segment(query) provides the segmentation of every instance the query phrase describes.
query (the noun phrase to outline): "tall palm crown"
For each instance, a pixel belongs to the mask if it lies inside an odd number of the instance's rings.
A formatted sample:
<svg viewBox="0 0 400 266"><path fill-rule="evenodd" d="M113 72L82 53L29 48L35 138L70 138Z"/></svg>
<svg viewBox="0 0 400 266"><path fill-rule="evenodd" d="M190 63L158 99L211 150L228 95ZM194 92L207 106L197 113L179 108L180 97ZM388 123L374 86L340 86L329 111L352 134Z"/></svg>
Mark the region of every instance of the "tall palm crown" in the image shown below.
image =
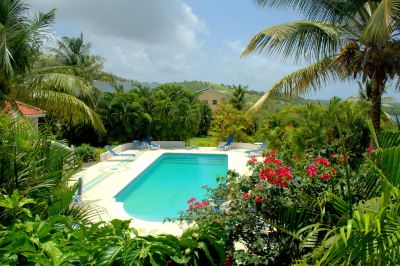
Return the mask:
<svg viewBox="0 0 400 266"><path fill-rule="evenodd" d="M397 80L396 89L400 89L399 75L400 71L400 0L255 0L261 6L291 8L297 10L306 16L309 20L287 23L266 28L254 36L241 55L245 56L256 52L261 53L278 54L284 57L294 57L296 61L305 60L312 64L291 74L290 74L274 84L266 93L249 111L257 111L263 103L278 93L302 95L312 90L317 90L329 81L353 78L360 79L364 82L368 80L372 81L372 107L371 116L375 130L378 132L380 127L380 112L381 98L386 82L390 80Z"/></svg>
<svg viewBox="0 0 400 266"><path fill-rule="evenodd" d="M233 90L233 94L231 97L229 101L236 109L241 110L242 110L244 105L245 95L247 90L247 86L244 87L240 85L238 86L233 86L234 92Z"/></svg>
<svg viewBox="0 0 400 266"><path fill-rule="evenodd" d="M100 117L85 102L93 97L93 89L86 79L75 74L73 69L64 67L51 67L33 68L33 64L37 60L44 42L50 36L52 24L56 15L54 10L47 13L39 13L31 17L29 15L29 6L20 0L2 0L0 4L0 107L4 99L13 100L18 99L33 104L50 112L56 112L58 116L74 124L81 123L89 123L99 130L104 130Z"/></svg>
<svg viewBox="0 0 400 266"><path fill-rule="evenodd" d="M0 92L5 94L8 81L13 76L24 73L28 71L39 51L39 49L50 30L50 25L54 22L55 14L54 10L47 13L39 13L32 18L27 18L28 7L20 0L6 0L0 2L0 88Z"/></svg>
<svg viewBox="0 0 400 266"><path fill-rule="evenodd" d="M83 34L80 34L80 36L76 38L63 37L62 39L58 41L58 49L52 49L56 54L57 59L58 59L65 65L77 65L77 66L90 64L90 53L91 43L84 43L83 38Z"/></svg>

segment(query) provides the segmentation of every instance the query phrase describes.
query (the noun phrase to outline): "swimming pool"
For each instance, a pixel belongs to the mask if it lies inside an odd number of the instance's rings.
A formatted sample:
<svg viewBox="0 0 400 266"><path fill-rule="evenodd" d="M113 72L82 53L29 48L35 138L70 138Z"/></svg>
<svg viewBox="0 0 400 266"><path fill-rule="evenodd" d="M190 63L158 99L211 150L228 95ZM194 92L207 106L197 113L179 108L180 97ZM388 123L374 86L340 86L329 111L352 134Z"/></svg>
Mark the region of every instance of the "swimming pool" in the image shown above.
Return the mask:
<svg viewBox="0 0 400 266"><path fill-rule="evenodd" d="M187 200L194 197L200 200L205 196L206 191L202 186L215 187L216 183L216 176L225 176L228 168L228 156L224 154L199 154L177 153L164 153L148 167L136 178L115 196L117 202L123 202L125 211L133 217L144 220L161 222L166 217L177 217L180 210L186 210L188 207Z"/></svg>

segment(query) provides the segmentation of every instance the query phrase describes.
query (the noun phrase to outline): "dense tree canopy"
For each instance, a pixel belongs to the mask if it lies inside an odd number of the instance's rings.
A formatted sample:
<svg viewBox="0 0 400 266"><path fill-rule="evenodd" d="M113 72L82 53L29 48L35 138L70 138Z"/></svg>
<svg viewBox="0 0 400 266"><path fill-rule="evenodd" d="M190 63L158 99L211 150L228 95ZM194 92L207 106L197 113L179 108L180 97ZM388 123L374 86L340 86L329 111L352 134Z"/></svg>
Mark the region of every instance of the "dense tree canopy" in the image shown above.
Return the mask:
<svg viewBox="0 0 400 266"><path fill-rule="evenodd" d="M16 99L38 106L49 112L55 112L58 117L74 124L85 123L90 123L99 131L105 130L99 117L87 102L92 102L93 89L89 81L75 74L72 68L55 66L38 68L34 68L34 62L38 60L44 42L49 36L55 15L55 10L45 13L39 13L29 18L29 6L20 0L3 0L0 5L0 35L1 39L0 52L0 92L1 104L5 98L12 102Z"/></svg>
<svg viewBox="0 0 400 266"><path fill-rule="evenodd" d="M386 83L390 80L397 80L396 90L399 90L400 56L400 1L396 0L391 1L351 0L344 1L326 0L315 1L303 0L258 0L257 3L262 6L290 8L302 13L308 20L287 23L266 28L254 36L244 51L243 55L257 53L277 54L287 58L291 57L296 61L305 60L312 63L309 66L290 74L274 84L258 102L252 107L251 111L257 110L263 102L274 96L278 92L283 92L289 95L302 95L312 90L318 90L329 81L356 78L364 82L370 80L372 84L371 100L372 104L371 118L376 132L380 129L381 98Z"/></svg>

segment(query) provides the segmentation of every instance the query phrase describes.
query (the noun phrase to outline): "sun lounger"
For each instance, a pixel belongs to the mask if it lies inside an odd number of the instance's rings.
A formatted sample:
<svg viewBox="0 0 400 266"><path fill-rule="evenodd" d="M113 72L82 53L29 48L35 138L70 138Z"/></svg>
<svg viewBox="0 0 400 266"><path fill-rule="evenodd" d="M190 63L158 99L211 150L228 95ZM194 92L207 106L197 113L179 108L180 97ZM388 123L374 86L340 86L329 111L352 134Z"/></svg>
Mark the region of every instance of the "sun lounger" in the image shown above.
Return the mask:
<svg viewBox="0 0 400 266"><path fill-rule="evenodd" d="M135 154L125 154L117 153L113 150L111 146L107 145L105 146L108 152L109 152L114 156L135 156Z"/></svg>
<svg viewBox="0 0 400 266"><path fill-rule="evenodd" d="M152 141L150 137L146 138L144 141L148 146L148 148L153 150L158 149L160 149L160 145L158 144L152 143Z"/></svg>
<svg viewBox="0 0 400 266"><path fill-rule="evenodd" d="M261 154L266 149L267 145L265 142L263 144L262 142L262 146L261 144L257 149L252 150L248 150L244 152L247 153L247 155L257 154Z"/></svg>
<svg viewBox="0 0 400 266"><path fill-rule="evenodd" d="M139 141L140 140L134 140L133 143L139 151L139 149L140 149L144 150L148 148L148 147L147 143Z"/></svg>
<svg viewBox="0 0 400 266"><path fill-rule="evenodd" d="M234 135L232 134L231 133L228 137L227 142L219 145L217 148L219 150L225 150L225 151L230 149L232 144L233 144L234 139Z"/></svg>

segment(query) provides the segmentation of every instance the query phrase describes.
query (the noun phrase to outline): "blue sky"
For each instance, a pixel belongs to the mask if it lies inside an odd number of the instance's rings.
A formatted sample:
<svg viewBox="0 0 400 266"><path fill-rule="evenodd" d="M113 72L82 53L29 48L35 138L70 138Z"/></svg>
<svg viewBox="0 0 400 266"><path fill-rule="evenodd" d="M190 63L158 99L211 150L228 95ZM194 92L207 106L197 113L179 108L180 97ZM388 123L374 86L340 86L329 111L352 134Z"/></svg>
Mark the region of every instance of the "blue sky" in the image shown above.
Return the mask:
<svg viewBox="0 0 400 266"><path fill-rule="evenodd" d="M285 61L281 58L263 55L240 58L240 53L252 36L262 29L272 25L302 19L299 15L289 10L261 9L251 0L120 0L116 1L102 0L28 0L34 10L46 11L53 7L57 9L55 32L56 36L76 36L83 31L86 40L92 43L94 53L99 54L106 60L104 66L106 70L127 78L142 81L169 82L173 81L194 80L210 81L216 83L249 85L250 89L264 91L282 77L302 67L290 61ZM357 94L357 84L335 83L327 86L316 93L310 93L307 97L311 98L328 99L335 95L343 98ZM399 94L389 93L399 99Z"/></svg>

